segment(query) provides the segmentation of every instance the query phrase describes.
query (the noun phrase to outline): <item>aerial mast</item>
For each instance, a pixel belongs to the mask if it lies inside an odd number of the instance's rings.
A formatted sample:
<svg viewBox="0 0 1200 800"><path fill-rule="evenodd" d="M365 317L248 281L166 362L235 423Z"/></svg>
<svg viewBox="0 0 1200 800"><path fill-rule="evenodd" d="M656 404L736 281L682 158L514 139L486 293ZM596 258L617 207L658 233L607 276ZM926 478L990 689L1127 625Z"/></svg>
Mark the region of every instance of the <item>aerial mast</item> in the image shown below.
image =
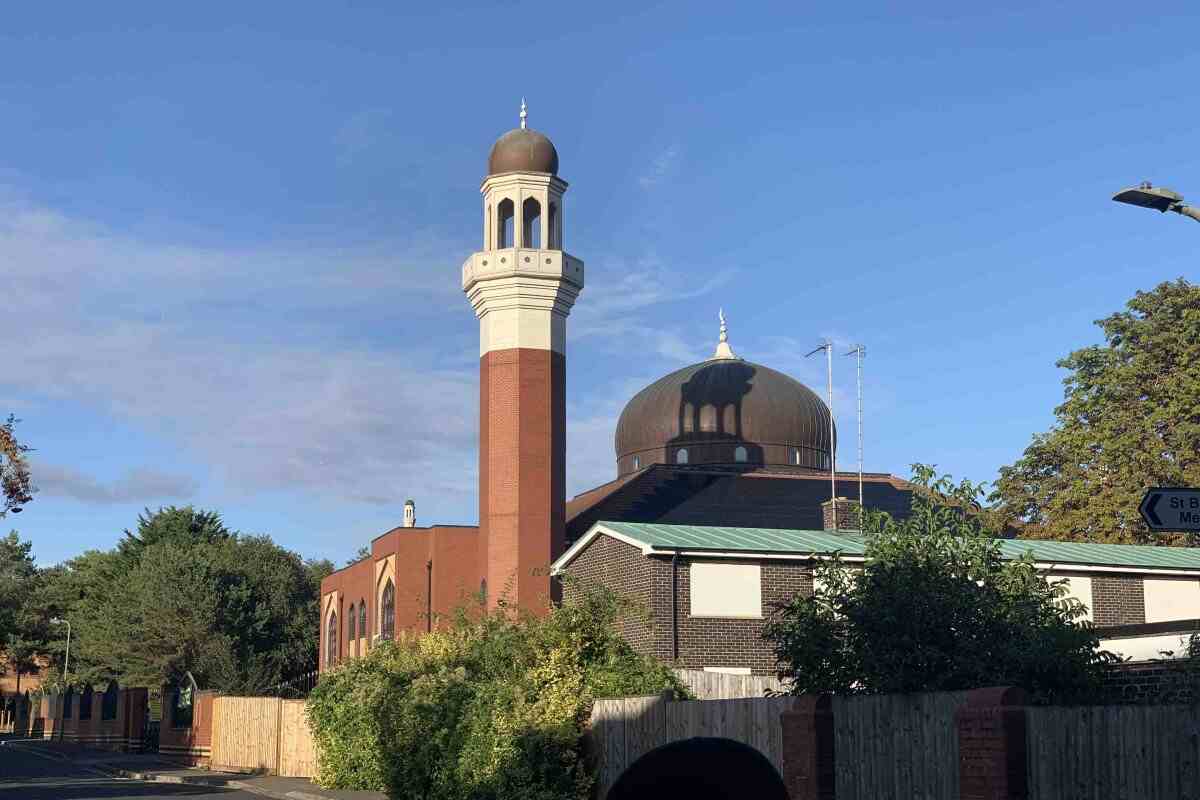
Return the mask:
<svg viewBox="0 0 1200 800"><path fill-rule="evenodd" d="M825 351L827 358L827 391L829 415L830 476L831 494L831 501L833 505L834 526L835 530L839 527L837 510L835 430L833 412L832 355L833 341L826 338L818 347L808 353L805 357L808 357L818 352Z"/></svg>
<svg viewBox="0 0 1200 800"><path fill-rule="evenodd" d="M856 356L857 366L857 398L858 474L859 504L859 511L860 529L862 524L862 515L864 507L863 473L863 361L866 351L865 346L857 343L852 350L844 355L849 356Z"/></svg>

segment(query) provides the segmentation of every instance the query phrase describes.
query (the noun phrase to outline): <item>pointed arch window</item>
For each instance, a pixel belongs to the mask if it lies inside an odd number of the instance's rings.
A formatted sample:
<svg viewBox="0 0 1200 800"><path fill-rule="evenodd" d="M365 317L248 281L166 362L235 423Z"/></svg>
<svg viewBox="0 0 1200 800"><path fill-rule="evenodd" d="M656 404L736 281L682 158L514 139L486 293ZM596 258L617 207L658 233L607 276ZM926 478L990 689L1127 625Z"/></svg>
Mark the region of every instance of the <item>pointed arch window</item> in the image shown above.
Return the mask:
<svg viewBox="0 0 1200 800"><path fill-rule="evenodd" d="M496 249L505 249L513 246L515 205L511 199L507 198L500 202L497 208L497 217L496 234L497 238Z"/></svg>
<svg viewBox="0 0 1200 800"><path fill-rule="evenodd" d="M365 599L360 599L359 608L359 621L358 628L360 637L364 637L368 634L367 621L367 611L365 603Z"/></svg>
<svg viewBox="0 0 1200 800"><path fill-rule="evenodd" d="M541 204L537 199L532 197L524 200L522 207L523 232L521 245L525 247L538 248L542 247L541 227Z"/></svg>
<svg viewBox="0 0 1200 800"><path fill-rule="evenodd" d="M394 639L395 633L395 586L389 577L381 595L380 626L380 638L389 640Z"/></svg>
<svg viewBox="0 0 1200 800"><path fill-rule="evenodd" d="M110 681L105 691L102 699L101 716L101 720L111 720L116 719L117 714L118 696L119 689L116 681Z"/></svg>
<svg viewBox="0 0 1200 800"><path fill-rule="evenodd" d="M558 204L550 201L548 213L549 249L561 249L562 247Z"/></svg>
<svg viewBox="0 0 1200 800"><path fill-rule="evenodd" d="M336 611L330 614L327 626L326 653L326 664L327 668L336 665L338 658L338 638L337 615Z"/></svg>
<svg viewBox="0 0 1200 800"><path fill-rule="evenodd" d="M348 628L348 639L352 642L357 638L356 633L356 626L357 618L355 605L351 603L347 620Z"/></svg>
<svg viewBox="0 0 1200 800"><path fill-rule="evenodd" d="M80 696L79 715L79 720L90 720L92 717L92 711L94 692L92 687L88 684L84 689Z"/></svg>

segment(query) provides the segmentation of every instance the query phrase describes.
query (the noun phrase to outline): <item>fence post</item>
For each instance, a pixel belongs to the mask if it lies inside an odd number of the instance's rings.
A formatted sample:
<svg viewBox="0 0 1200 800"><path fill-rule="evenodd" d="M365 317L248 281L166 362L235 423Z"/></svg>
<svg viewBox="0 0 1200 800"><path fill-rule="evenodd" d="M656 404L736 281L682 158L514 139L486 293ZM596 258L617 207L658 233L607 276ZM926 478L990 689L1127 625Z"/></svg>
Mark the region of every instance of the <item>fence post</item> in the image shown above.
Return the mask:
<svg viewBox="0 0 1200 800"><path fill-rule="evenodd" d="M1027 765L1027 694L1018 687L992 687L969 691L965 704L956 711L955 718L959 744L960 800L1025 800L1028 796Z"/></svg>
<svg viewBox="0 0 1200 800"><path fill-rule="evenodd" d="M832 699L828 694L799 696L792 709L781 714L783 779L791 800L835 800L835 762Z"/></svg>

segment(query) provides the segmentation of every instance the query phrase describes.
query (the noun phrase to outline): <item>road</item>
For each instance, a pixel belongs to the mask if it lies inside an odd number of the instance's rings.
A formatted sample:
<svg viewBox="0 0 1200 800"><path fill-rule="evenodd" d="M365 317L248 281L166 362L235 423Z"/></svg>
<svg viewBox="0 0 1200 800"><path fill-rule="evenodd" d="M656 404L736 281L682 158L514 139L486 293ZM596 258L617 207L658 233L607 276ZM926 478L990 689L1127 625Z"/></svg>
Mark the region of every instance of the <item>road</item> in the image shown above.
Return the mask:
<svg viewBox="0 0 1200 800"><path fill-rule="evenodd" d="M0 741L0 800L116 800L131 799L144 800L183 798L191 800L262 800L261 796L246 792L205 787L144 782L109 777L89 767L24 751Z"/></svg>

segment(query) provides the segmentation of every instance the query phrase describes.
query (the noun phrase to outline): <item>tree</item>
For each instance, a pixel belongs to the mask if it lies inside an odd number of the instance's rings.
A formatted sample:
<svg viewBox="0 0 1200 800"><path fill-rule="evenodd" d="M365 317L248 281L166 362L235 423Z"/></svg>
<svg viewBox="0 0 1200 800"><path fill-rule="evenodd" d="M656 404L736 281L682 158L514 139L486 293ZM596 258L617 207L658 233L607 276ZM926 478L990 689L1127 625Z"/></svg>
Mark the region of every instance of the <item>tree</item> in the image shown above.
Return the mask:
<svg viewBox="0 0 1200 800"><path fill-rule="evenodd" d="M344 566L349 566L371 556L372 552L369 545L364 545L359 547L354 556L345 563Z"/></svg>
<svg viewBox="0 0 1200 800"><path fill-rule="evenodd" d="M1018 685L1041 697L1071 698L1098 689L1104 666L1116 657L1099 650L1099 640L1090 624L1078 624L1085 610L1078 600L1067 597L1064 582L1047 582L1036 570L1031 559L1004 562L985 515L977 513L982 487L965 480L955 485L948 477L935 478L932 468L915 465L911 517L898 522L885 513L868 511L864 516L865 562L860 570L836 558L815 564L812 596L798 595L775 609L763 635L775 646L780 678L790 683L791 692L879 693L954 690L993 685Z"/></svg>
<svg viewBox="0 0 1200 800"><path fill-rule="evenodd" d="M31 542L21 540L14 530L6 537L0 539L0 643L7 666L16 676L16 689L20 691L21 676L37 669L36 656L46 654L49 615L42 602L43 575L38 569L32 556Z"/></svg>
<svg viewBox="0 0 1200 800"><path fill-rule="evenodd" d="M215 512L171 507L140 515L136 532L128 531L115 549L105 552L91 551L67 563L51 587L51 603L72 621L76 642L72 647L72 671L82 680L95 683L114 678L125 684L155 686L180 680L189 671L203 687L233 692L256 692L311 668L316 661L319 581L329 562L307 562L263 536L249 536L228 529Z"/></svg>
<svg viewBox="0 0 1200 800"><path fill-rule="evenodd" d="M24 505L32 500L33 486L26 456L30 448L18 441L15 434L16 417L10 415L4 423L0 425L0 497L0 519L4 518L9 511L19 513Z"/></svg>
<svg viewBox="0 0 1200 800"><path fill-rule="evenodd" d="M1036 435L1020 459L1001 470L992 498L1006 518L1026 523L1025 537L1120 543L1164 543L1164 537L1151 534L1138 514L1138 505L1147 487L1200 485L1200 358L1200 287L1181 279L1162 283L1150 292L1138 292L1124 310L1098 321L1107 343L1077 350L1057 364L1070 372L1065 379L1065 400L1056 410L1056 423L1047 433Z"/></svg>

